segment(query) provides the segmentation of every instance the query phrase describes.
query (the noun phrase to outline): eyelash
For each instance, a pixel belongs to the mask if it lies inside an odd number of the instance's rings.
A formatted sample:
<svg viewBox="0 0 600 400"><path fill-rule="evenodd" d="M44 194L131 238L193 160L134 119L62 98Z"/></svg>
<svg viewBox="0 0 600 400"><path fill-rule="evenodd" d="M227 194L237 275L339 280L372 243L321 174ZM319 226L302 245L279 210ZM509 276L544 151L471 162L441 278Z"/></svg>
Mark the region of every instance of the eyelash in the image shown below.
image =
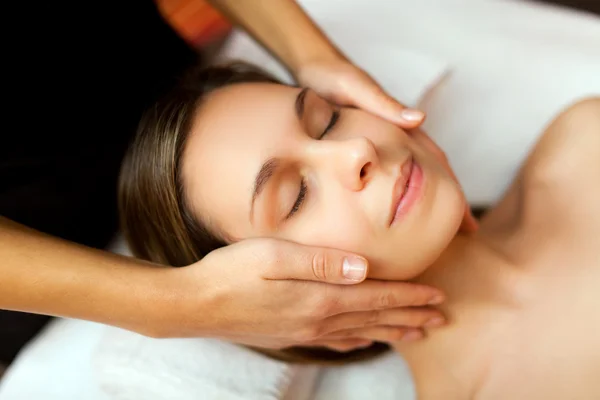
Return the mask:
<svg viewBox="0 0 600 400"><path fill-rule="evenodd" d="M287 217L287 219L291 218L300 208L302 205L306 196L308 189L306 183L306 182L303 178L301 181L299 194L290 212Z"/></svg>
<svg viewBox="0 0 600 400"><path fill-rule="evenodd" d="M318 138L319 140L323 138L335 125L338 121L340 116L340 112L339 110L335 110L334 112L333 110L332 116L329 122L329 123L323 132Z"/></svg>
<svg viewBox="0 0 600 400"><path fill-rule="evenodd" d="M306 197L308 190L305 179L301 179L300 188L298 196L295 202L286 219L291 218L301 207ZM339 119L340 115L339 109L332 112L332 116L327 126L323 132L317 139L320 140L335 126Z"/></svg>

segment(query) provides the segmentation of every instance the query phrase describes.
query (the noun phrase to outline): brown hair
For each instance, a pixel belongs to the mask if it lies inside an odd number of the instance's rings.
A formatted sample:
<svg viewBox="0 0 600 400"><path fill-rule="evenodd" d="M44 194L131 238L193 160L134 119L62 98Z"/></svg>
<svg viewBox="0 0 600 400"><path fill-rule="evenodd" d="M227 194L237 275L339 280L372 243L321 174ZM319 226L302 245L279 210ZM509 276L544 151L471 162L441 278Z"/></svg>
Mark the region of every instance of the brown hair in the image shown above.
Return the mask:
<svg viewBox="0 0 600 400"><path fill-rule="evenodd" d="M119 181L119 206L122 229L131 250L136 257L169 266L182 267L195 263L210 252L228 244L222 238L193 216L186 203L180 175L181 159L194 116L205 97L213 91L226 86L242 83L259 82L281 84L278 80L253 66L239 62L228 65L202 69L194 68L184 76L177 87L147 111L140 122L137 134L124 160ZM384 344L375 344L369 348L342 353L322 348L291 348L283 350L254 349L277 359L294 362L338 363L371 358L387 350L388 346Z"/></svg>

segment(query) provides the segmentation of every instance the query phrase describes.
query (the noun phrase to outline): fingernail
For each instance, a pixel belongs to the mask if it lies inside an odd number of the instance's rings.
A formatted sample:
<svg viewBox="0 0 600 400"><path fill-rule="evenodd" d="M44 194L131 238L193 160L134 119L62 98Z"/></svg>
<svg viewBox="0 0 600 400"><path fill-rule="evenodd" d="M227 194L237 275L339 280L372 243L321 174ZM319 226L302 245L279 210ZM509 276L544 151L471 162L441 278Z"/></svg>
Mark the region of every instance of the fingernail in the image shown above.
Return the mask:
<svg viewBox="0 0 600 400"><path fill-rule="evenodd" d="M428 303L430 305L436 305L440 304L444 301L444 297L440 295L437 295L432 298L431 299Z"/></svg>
<svg viewBox="0 0 600 400"><path fill-rule="evenodd" d="M427 321L424 325L426 327L432 328L433 327L438 327L444 325L445 321L442 317L434 317Z"/></svg>
<svg viewBox="0 0 600 400"><path fill-rule="evenodd" d="M343 274L346 279L353 281L361 281L365 278L367 267L366 260L360 257L351 256L353 257L346 257L343 261Z"/></svg>
<svg viewBox="0 0 600 400"><path fill-rule="evenodd" d="M422 338L423 334L419 331L418 330L408 331L405 335L404 334L401 340L404 341L414 341L419 339Z"/></svg>
<svg viewBox="0 0 600 400"><path fill-rule="evenodd" d="M406 109L402 110L400 115L402 119L406 120L407 121L413 122L422 120L424 117L424 113L418 110L412 109Z"/></svg>

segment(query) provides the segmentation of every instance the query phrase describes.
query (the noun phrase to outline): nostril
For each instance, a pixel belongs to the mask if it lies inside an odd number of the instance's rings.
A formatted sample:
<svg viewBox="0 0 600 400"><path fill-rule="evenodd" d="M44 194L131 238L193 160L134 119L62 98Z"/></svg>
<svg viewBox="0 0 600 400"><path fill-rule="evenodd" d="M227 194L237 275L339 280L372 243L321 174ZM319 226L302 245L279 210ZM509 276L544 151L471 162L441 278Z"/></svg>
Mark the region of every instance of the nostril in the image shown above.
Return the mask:
<svg viewBox="0 0 600 400"><path fill-rule="evenodd" d="M366 176L368 172L368 167L369 169L371 164L372 163L368 162L361 168L360 173L360 177L361 179L365 177Z"/></svg>

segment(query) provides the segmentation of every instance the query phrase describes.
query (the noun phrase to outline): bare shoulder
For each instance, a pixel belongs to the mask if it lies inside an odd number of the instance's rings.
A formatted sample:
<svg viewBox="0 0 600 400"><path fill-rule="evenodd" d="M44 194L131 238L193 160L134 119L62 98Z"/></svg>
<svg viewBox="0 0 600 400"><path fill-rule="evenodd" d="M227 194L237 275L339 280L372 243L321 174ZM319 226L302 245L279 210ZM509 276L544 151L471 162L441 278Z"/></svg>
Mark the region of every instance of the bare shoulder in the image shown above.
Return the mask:
<svg viewBox="0 0 600 400"><path fill-rule="evenodd" d="M600 97L581 100L563 110L548 126L529 156L505 196L483 221L483 225L495 229L508 225L511 229L529 223L537 227L562 224L566 221L582 221L582 217L590 221L600 221Z"/></svg>
<svg viewBox="0 0 600 400"><path fill-rule="evenodd" d="M569 187L582 184L594 186L598 189L600 185L600 97L582 100L569 107L560 114L554 120L547 128L541 139L532 152L523 169L524 185L542 183L549 185L568 185Z"/></svg>
<svg viewBox="0 0 600 400"><path fill-rule="evenodd" d="M559 223L567 224L573 227L573 223L583 226L587 223L600 220L600 98L592 98L580 101L569 107L558 116L549 126L524 166L522 184L528 213L534 218L553 218Z"/></svg>

